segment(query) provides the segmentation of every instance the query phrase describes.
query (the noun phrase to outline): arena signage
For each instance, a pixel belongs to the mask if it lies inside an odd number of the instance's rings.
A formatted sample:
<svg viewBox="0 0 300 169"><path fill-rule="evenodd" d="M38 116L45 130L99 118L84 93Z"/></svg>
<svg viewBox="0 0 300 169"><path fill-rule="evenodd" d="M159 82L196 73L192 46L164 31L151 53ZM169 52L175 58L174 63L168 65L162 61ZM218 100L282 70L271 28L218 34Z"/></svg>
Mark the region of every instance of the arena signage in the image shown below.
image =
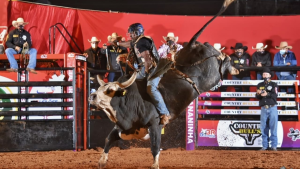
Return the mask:
<svg viewBox="0 0 300 169"><path fill-rule="evenodd" d="M226 147L254 147L258 148L262 147L262 141L259 121L246 121L238 120L234 121L228 120L198 120L197 135L198 140L197 145L200 146ZM300 122L296 121L295 122L287 121L289 122L279 121L277 127L277 131L278 143L277 147L282 148L300 148L300 132L299 130Z"/></svg>
<svg viewBox="0 0 300 169"><path fill-rule="evenodd" d="M229 127L232 132L233 133L238 135L244 139L246 144L249 145L253 145L255 140L256 139L261 136L260 125L260 123L242 122L236 122L234 123L229 125Z"/></svg>
<svg viewBox="0 0 300 169"><path fill-rule="evenodd" d="M232 85L236 85L241 86L248 85L253 86L257 86L258 83L262 82L262 80L223 80L222 85L227 85L225 86ZM278 86L293 86L295 82L297 82L299 86L299 80L272 80L278 84Z"/></svg>
<svg viewBox="0 0 300 169"><path fill-rule="evenodd" d="M186 150L194 150L195 148L195 104L195 100L190 103L191 104L187 107L186 112Z"/></svg>

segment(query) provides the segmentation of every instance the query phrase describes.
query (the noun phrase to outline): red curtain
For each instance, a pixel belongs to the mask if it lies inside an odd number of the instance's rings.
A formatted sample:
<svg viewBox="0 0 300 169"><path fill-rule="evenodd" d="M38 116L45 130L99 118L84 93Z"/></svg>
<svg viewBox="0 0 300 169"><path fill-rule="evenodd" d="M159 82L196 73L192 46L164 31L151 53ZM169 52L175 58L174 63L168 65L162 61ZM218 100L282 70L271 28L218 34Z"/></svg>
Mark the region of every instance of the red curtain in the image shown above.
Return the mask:
<svg viewBox="0 0 300 169"><path fill-rule="evenodd" d="M297 22L300 18L300 16L285 16L233 17L224 17L222 16L215 19L204 31L198 39L199 42L220 43L227 48L225 48L224 52L230 54L233 52L230 47L235 45L236 42L241 42L250 49L247 50L251 54L256 51L251 48L257 44L255 43L262 42L268 45L267 51L268 49L273 55L279 51L274 47L279 45L281 41L286 41L295 48L292 49L300 59L300 48L296 47L300 44L299 32L300 26ZM86 48L90 46L87 39L97 35L103 42L107 42L107 36L113 32L117 32L122 35L126 35L127 29L129 25L136 22L140 22L144 26L145 34L152 37L157 47L161 45L163 40L162 36L166 36L168 32L174 32L179 38L179 42L182 43L190 40L190 38L212 17L198 16L177 16L155 15L136 14L116 13L99 12L80 10L78 12L80 21L82 25L84 44Z"/></svg>
<svg viewBox="0 0 300 169"><path fill-rule="evenodd" d="M0 26L8 26L6 25L7 21L7 12L8 6L7 8L8 4L8 0L0 0L0 5L1 3L0 8Z"/></svg>
<svg viewBox="0 0 300 169"><path fill-rule="evenodd" d="M25 21L30 23L24 27L30 33L32 37L33 47L37 49L39 53L43 54L44 53L48 53L49 49L49 27L57 23L62 23L72 36L74 31L78 35L82 35L77 31L80 30L79 21L77 15L77 11L74 9L63 8L43 5L39 5L28 3L12 1L11 4L11 11L8 17L8 25L10 26L10 30L15 29L11 25L13 20L15 20L19 17L23 17ZM70 51L69 45L65 41L61 35L60 36L56 29L55 53L66 53ZM65 36L67 32L62 31ZM62 30L63 30L61 26L57 26ZM70 39L68 36L67 38L69 41ZM78 39L81 40L80 36Z"/></svg>
<svg viewBox="0 0 300 169"><path fill-rule="evenodd" d="M12 21L19 17L23 17L29 24L24 28L31 33L33 41L33 46L37 49L39 53L48 53L49 49L48 38L48 28L58 22L63 23L71 34L76 40L80 47L86 49L90 47L88 40L93 36L96 36L102 40L100 46L107 41L107 36L112 34L112 32L116 32L120 35L126 36L128 26L133 23L139 22L143 24L145 30L145 34L152 37L157 47L161 45L163 40L162 36L166 36L168 32L174 32L175 36L179 36L179 44L187 41L212 17L200 16L178 16L156 15L139 14L117 13L113 13L83 10L79 10L67 8L39 5L21 2L11 2L11 11L8 18L8 24L11 25ZM292 51L294 51L300 63L300 48L297 47L300 42L299 34L300 26L298 23L300 16L267 16L245 17L224 17L222 16L215 19L206 29L199 38L198 41L202 42L219 43L226 47L224 52L229 54L233 52L230 47L235 45L236 42L241 42L249 48L248 51L251 55L255 50L251 49L260 41L268 45L268 49L273 55L278 51L273 47L279 45L281 41L286 41L293 47ZM60 35L56 35L56 53L65 53L71 50Z"/></svg>

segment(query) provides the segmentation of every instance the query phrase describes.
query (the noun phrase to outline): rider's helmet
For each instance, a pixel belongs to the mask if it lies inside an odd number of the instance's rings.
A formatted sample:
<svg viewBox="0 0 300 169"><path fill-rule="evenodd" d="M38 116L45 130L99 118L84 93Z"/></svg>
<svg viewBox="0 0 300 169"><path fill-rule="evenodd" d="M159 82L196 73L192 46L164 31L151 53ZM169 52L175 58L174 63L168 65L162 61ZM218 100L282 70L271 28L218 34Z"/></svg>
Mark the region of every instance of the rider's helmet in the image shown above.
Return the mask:
<svg viewBox="0 0 300 169"><path fill-rule="evenodd" d="M137 23L133 23L135 24L131 24L128 29L128 33L134 33L138 36L140 36L144 34L144 29L142 25L143 24Z"/></svg>

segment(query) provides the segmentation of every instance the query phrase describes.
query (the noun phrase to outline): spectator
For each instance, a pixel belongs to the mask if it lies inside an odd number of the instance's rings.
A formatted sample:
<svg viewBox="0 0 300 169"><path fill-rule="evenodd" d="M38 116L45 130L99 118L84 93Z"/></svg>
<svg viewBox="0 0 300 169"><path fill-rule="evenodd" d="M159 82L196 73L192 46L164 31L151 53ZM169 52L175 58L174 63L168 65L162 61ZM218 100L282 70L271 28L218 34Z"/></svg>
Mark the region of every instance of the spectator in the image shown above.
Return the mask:
<svg viewBox="0 0 300 169"><path fill-rule="evenodd" d="M250 55L247 53L246 52L248 48L247 46L243 46L243 44L241 43L236 43L235 47L230 47L235 51L234 53L230 55L231 59L231 63L235 68L239 69L240 73L237 75L233 75L232 78L234 80L251 80L250 76L250 72L243 69L241 68L246 67L248 67L250 64ZM236 92L250 92L250 87L248 86L236 86L234 87ZM249 101L249 99L247 98L241 98L238 100L245 101ZM248 109L248 107L243 107L244 109Z"/></svg>
<svg viewBox="0 0 300 169"><path fill-rule="evenodd" d="M29 60L29 64L28 64L26 69L27 71L36 74L38 73L35 70L36 64L36 60L37 50L34 48L32 48L32 44L31 37L30 33L25 30L24 31L24 26L28 24L28 22L24 22L24 18L18 18L17 20L12 22L12 24L16 29L13 30L9 32L8 37L6 43L7 48L5 51L10 64L10 68L6 71L13 72L17 72L18 68L18 64L14 57L14 54L19 54L24 50L28 50L28 53L30 57Z"/></svg>
<svg viewBox="0 0 300 169"><path fill-rule="evenodd" d="M277 101L277 89L278 87L276 83L271 81L271 78L273 75L269 68L265 67L262 72L262 77L265 80L257 85L257 89L256 98L259 99L259 106L261 106L260 124L260 128L262 135L262 148L259 150L267 150L269 146L269 141L271 141L271 150L276 151L277 149L278 138L277 137L277 129L278 119L277 104L276 99ZM270 130L271 135L269 138L269 131Z"/></svg>
<svg viewBox="0 0 300 169"><path fill-rule="evenodd" d="M126 57L128 53L127 48L120 46L119 47L119 42L121 42L122 38L122 36L117 36L119 35L115 32L110 36L109 34L108 39L108 43L112 44L106 48L108 49L105 50L106 57L108 61L107 71L108 70L110 70L117 71L121 69L120 64L122 63L118 62L120 59L117 60L118 56L119 58L122 56ZM108 76L108 81L111 82L115 81L116 79L116 72L110 72Z"/></svg>
<svg viewBox="0 0 300 169"><path fill-rule="evenodd" d="M235 51L234 53L230 55L231 59L231 65L240 70L240 72L238 75L234 75L232 76L233 80L250 80L250 72L244 70L241 68L249 66L250 60L250 55L247 53L246 52L248 48L247 46L243 46L243 44L241 43L236 43L235 47L230 47ZM237 86L233 88L235 88L236 92L240 92L244 91L245 92L249 92L249 87L241 87Z"/></svg>
<svg viewBox="0 0 300 169"><path fill-rule="evenodd" d="M97 37L92 37L91 40L87 40L90 42L91 46L90 48L84 51L83 55L87 57L87 66L89 70L106 70L106 66L107 64L105 55L101 53L101 51L102 49L98 46L100 41ZM97 81L97 75L99 74L103 79L105 72L101 73L96 73L91 72L91 76L90 80L91 86L91 93L95 91L99 87L99 83ZM102 46L105 47L105 44Z"/></svg>
<svg viewBox="0 0 300 169"><path fill-rule="evenodd" d="M183 46L177 43L179 38L174 36L174 34L173 32L169 32L166 37L163 36L164 41L165 39L165 43L163 45L162 44L158 50L159 56L162 58L169 58L174 61L174 58L175 54L183 48Z"/></svg>
<svg viewBox="0 0 300 169"><path fill-rule="evenodd" d="M87 65L89 69L102 70L106 70L106 66L107 64L106 60L105 55L101 53L101 48L98 46L100 41L97 37L92 37L91 40L87 40L91 43L91 47L89 49L85 50L83 56L84 54L87 58ZM104 48L105 48L105 43L104 46L103 44Z"/></svg>
<svg viewBox="0 0 300 169"><path fill-rule="evenodd" d="M292 49L292 46L288 46L288 43L284 41L282 42L281 42L279 47L277 46L275 46L276 49L280 49L280 51L279 52L275 54L273 64L275 66L297 66L297 61L295 55L290 49ZM296 78L296 72L288 71L279 71L281 72L276 72L276 74L279 80L295 80ZM294 93L294 87L288 87L288 93ZM282 92L286 92L286 89L282 87L280 87L280 91Z"/></svg>
<svg viewBox="0 0 300 169"><path fill-rule="evenodd" d="M263 67L267 66L267 67L271 66L271 54L267 51L264 50L268 47L267 46L266 44L265 47L263 43L257 43L255 48L253 46L252 49L257 49L255 50L257 51L253 53L252 57L252 61L251 66L256 67ZM262 80L261 72L257 72L257 80Z"/></svg>

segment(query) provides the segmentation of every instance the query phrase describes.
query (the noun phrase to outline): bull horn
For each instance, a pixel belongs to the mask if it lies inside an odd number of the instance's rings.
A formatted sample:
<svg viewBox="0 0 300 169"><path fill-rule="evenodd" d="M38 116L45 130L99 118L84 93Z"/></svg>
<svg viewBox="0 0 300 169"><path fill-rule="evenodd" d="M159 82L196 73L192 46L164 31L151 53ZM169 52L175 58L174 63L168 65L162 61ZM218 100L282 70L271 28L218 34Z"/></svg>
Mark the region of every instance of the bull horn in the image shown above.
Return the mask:
<svg viewBox="0 0 300 169"><path fill-rule="evenodd" d="M137 76L137 72L136 71L132 74L131 78L124 82L119 84L120 88L124 88L123 89L128 87L133 84Z"/></svg>
<svg viewBox="0 0 300 169"><path fill-rule="evenodd" d="M98 74L97 76L97 80L100 85L101 86L105 85L105 83Z"/></svg>

